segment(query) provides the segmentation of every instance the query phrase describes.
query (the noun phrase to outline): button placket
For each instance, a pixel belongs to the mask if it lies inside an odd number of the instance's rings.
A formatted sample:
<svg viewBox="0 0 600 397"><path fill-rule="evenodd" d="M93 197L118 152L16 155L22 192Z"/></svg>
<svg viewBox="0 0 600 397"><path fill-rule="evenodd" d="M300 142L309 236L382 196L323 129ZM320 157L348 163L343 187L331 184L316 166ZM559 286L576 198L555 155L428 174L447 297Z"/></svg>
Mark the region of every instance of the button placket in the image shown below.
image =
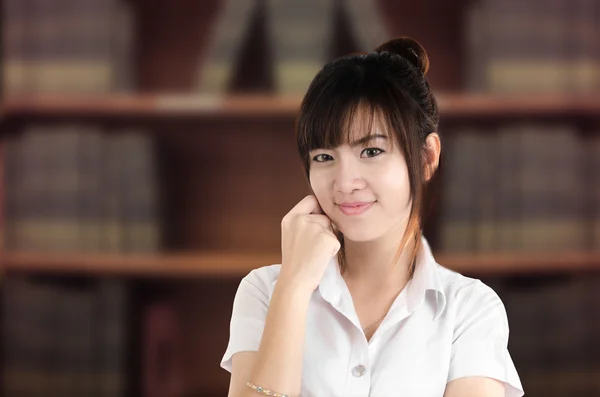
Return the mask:
<svg viewBox="0 0 600 397"><path fill-rule="evenodd" d="M371 378L369 375L370 368L370 363L368 347L363 335L358 332L358 329L352 339L353 339L352 351L349 358L348 375L344 396L351 397L368 397L371 386Z"/></svg>

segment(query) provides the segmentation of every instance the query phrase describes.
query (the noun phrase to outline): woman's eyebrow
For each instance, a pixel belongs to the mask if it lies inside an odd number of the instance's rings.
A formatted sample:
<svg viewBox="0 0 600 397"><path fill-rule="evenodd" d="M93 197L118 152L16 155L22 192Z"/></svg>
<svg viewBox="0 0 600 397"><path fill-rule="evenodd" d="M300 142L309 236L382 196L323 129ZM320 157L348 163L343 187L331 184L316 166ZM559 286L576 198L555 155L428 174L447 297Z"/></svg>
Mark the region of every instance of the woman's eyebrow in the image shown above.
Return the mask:
<svg viewBox="0 0 600 397"><path fill-rule="evenodd" d="M368 135L361 138L355 141L350 143L350 147L355 147L366 143L379 138L388 140L387 139L389 138L385 135L379 134L375 134L371 135Z"/></svg>

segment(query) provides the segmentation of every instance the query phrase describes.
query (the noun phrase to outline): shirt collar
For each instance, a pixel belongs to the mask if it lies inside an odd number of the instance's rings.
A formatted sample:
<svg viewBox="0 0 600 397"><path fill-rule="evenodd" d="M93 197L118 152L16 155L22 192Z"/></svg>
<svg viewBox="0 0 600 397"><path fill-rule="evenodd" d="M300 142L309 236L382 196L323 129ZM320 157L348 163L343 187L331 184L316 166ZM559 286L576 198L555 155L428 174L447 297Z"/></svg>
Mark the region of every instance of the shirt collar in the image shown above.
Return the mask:
<svg viewBox="0 0 600 397"><path fill-rule="evenodd" d="M417 254L415 270L413 277L408 283L406 287L407 291L407 308L411 313L424 301L427 291L434 291L435 295L436 315L435 313L434 321L441 315L445 308L446 304L446 298L438 270L439 266L435 260L428 243L425 237L421 237L421 243ZM341 274L336 256L331 258L318 287L319 292L324 299L336 307L339 303L344 285L344 281Z"/></svg>
<svg viewBox="0 0 600 397"><path fill-rule="evenodd" d="M435 260L428 243L425 237L421 237L421 243L417 254L415 270L412 278L407 285L407 304L409 312L413 312L425 299L427 291L434 291L435 295L436 312L434 321L441 315L445 308L446 304L446 298L439 272L439 266Z"/></svg>

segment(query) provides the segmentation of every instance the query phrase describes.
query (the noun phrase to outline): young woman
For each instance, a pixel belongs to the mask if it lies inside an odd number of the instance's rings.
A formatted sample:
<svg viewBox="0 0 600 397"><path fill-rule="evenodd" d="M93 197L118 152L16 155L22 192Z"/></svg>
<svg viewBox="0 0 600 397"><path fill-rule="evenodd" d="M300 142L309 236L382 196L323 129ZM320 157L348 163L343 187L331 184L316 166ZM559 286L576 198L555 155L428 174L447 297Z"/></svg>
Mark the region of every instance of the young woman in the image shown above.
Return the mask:
<svg viewBox="0 0 600 397"><path fill-rule="evenodd" d="M438 127L438 108L425 76L429 63L425 50L414 39L403 37L384 43L371 53L350 55L329 63L317 74L303 100L296 128L299 153L314 195L306 196L282 219L282 263L253 270L241 282L234 301L229 343L220 366L231 372L229 397L248 397L260 395L318 397L340 396L483 397L523 396L522 385L507 349L509 331L505 307L495 292L478 280L462 276L437 264L421 231L423 191L437 169L441 148Z"/></svg>

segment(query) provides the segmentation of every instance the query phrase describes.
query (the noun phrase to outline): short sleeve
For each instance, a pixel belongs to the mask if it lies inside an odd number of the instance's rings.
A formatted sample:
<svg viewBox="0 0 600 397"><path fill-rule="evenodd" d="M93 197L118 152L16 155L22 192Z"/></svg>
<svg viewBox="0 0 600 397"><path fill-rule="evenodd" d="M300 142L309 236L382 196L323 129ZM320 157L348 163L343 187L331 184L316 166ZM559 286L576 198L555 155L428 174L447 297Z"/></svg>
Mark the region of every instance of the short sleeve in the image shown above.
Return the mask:
<svg viewBox="0 0 600 397"><path fill-rule="evenodd" d="M509 325L505 307L496 293L488 286L478 280L473 283L464 287L457 292L458 307L456 317L456 323L452 346L448 382L458 378L473 376L480 376L492 378L506 383L506 397L519 397L524 395L523 388L514 364L508 350Z"/></svg>
<svg viewBox="0 0 600 397"><path fill-rule="evenodd" d="M232 368L232 357L235 353L243 351L258 351L259 346L262 336L270 299L264 282L257 277L255 269L241 281L235 296L233 306L230 327L230 338L225 352L220 364L220 366L231 373Z"/></svg>

